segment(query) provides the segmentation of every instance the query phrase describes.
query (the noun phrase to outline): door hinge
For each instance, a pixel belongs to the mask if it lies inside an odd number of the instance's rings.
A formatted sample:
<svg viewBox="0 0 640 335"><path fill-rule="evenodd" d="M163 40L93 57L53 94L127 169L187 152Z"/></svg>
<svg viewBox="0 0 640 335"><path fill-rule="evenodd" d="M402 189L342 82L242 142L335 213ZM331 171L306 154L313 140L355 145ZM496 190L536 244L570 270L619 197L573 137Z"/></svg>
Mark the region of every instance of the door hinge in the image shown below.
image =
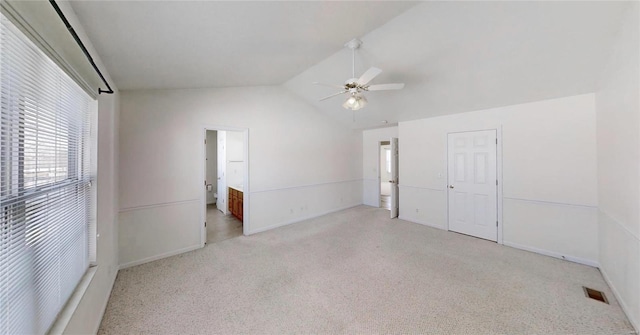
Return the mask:
<svg viewBox="0 0 640 335"><path fill-rule="evenodd" d="M204 141L205 146L207 142L206 143L206 138Z"/></svg>
<svg viewBox="0 0 640 335"><path fill-rule="evenodd" d="M496 137L495 143L498 144L498 139Z"/></svg>
<svg viewBox="0 0 640 335"><path fill-rule="evenodd" d="M204 226L206 227L207 226L207 222L204 222Z"/></svg>
<svg viewBox="0 0 640 335"><path fill-rule="evenodd" d="M498 226L498 221L496 221L496 226ZM206 223L205 224L206 226Z"/></svg>
<svg viewBox="0 0 640 335"><path fill-rule="evenodd" d="M496 180L496 187L498 184L498 180Z"/></svg>
<svg viewBox="0 0 640 335"><path fill-rule="evenodd" d="M205 179L204 183L205 187L207 185L206 181Z"/></svg>

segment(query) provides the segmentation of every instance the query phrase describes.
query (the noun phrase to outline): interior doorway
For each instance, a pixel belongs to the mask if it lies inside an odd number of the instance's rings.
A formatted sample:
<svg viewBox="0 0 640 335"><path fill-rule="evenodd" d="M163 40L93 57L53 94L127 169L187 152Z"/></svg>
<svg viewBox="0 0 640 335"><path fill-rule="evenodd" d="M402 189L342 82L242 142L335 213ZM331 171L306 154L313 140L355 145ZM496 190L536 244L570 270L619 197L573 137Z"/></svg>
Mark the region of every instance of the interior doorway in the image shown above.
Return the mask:
<svg viewBox="0 0 640 335"><path fill-rule="evenodd" d="M389 210L391 209L391 179L392 181L391 172L391 145L390 141L381 141L379 147L379 175L380 193L379 195L380 199L379 203L379 207Z"/></svg>
<svg viewBox="0 0 640 335"><path fill-rule="evenodd" d="M391 173L391 177L390 181L391 185L391 195L390 200L391 204L390 213L390 217L391 219L399 217L399 143L398 138L391 138L391 167L390 169Z"/></svg>
<svg viewBox="0 0 640 335"><path fill-rule="evenodd" d="M247 233L248 221L248 199L246 195L248 191L248 130L235 129L216 127L206 127L204 131L204 205L204 225L202 233L202 243L213 243L240 236Z"/></svg>
<svg viewBox="0 0 640 335"><path fill-rule="evenodd" d="M378 189L379 207L384 208L390 211L390 218L397 218L399 214L399 189L398 185L399 165L399 161L398 138L390 138L390 141L380 141L378 151Z"/></svg>
<svg viewBox="0 0 640 335"><path fill-rule="evenodd" d="M449 230L493 241L498 241L498 145L497 130L487 130L449 133L447 141L448 163L448 222Z"/></svg>

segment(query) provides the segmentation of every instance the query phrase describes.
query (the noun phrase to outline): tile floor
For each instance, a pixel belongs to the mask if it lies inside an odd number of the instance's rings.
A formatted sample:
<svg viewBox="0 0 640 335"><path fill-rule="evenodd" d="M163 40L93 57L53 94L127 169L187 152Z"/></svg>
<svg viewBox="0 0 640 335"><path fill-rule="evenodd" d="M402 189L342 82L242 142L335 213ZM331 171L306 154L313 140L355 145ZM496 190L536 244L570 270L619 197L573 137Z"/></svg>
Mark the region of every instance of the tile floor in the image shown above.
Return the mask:
<svg viewBox="0 0 640 335"><path fill-rule="evenodd" d="M390 195L381 195L381 199L380 208L383 208L389 210L391 209L391 206Z"/></svg>
<svg viewBox="0 0 640 335"><path fill-rule="evenodd" d="M217 209L216 204L209 204L207 207L207 244L214 243L240 236L242 236L243 230L243 223L232 215L225 215Z"/></svg>

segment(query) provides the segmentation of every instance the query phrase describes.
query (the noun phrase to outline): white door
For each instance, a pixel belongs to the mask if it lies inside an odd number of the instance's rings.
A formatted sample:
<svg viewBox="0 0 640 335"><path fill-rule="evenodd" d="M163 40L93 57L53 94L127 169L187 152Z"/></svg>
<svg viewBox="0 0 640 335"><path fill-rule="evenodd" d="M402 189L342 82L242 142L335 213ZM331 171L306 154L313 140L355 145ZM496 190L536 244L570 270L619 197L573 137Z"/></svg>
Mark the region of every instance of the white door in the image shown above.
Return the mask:
<svg viewBox="0 0 640 335"><path fill-rule="evenodd" d="M398 166L399 159L398 144L398 138L391 138L391 181L390 179L391 187L391 195L390 200L391 204L390 213L390 217L394 218L398 217L399 207L399 202L398 173L399 175Z"/></svg>
<svg viewBox="0 0 640 335"><path fill-rule="evenodd" d="M226 172L226 131L218 131L217 138L217 186L217 191L218 195L217 202L217 208L221 211L226 215L228 211L227 200Z"/></svg>
<svg viewBox="0 0 640 335"><path fill-rule="evenodd" d="M449 210L448 214L449 230L497 242L497 139L496 130L477 131L448 134L448 202Z"/></svg>

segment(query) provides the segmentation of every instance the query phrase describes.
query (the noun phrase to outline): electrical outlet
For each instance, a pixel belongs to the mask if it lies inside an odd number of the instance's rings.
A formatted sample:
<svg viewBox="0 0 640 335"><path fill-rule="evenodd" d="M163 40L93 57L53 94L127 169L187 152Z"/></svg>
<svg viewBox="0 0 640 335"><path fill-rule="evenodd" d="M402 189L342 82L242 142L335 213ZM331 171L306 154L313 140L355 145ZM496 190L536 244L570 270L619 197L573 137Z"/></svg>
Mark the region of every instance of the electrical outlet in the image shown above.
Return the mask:
<svg viewBox="0 0 640 335"><path fill-rule="evenodd" d="M419 213L419 209L416 208L415 212L416 210L416 213Z"/></svg>

